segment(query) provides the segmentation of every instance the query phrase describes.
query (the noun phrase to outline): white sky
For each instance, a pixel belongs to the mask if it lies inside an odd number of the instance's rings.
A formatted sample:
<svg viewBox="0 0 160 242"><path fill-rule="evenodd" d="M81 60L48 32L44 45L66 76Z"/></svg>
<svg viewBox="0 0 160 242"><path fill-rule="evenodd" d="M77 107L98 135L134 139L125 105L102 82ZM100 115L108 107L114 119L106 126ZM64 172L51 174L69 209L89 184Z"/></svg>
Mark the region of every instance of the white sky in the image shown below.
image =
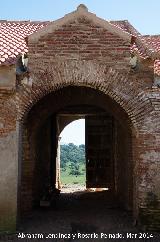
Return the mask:
<svg viewBox="0 0 160 242"><path fill-rule="evenodd" d="M77 120L72 122L68 125L65 127L60 136L61 138L61 144L68 143L73 143L77 145L84 144L85 144L85 120L83 119L79 119L81 120Z"/></svg>

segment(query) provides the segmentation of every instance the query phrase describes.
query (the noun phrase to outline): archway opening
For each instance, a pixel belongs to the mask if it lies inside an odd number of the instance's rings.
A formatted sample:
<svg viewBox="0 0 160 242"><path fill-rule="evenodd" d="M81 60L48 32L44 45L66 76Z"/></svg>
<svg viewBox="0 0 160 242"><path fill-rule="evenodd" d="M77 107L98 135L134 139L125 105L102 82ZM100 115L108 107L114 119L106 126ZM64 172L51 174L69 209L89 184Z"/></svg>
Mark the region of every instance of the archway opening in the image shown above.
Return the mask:
<svg viewBox="0 0 160 242"><path fill-rule="evenodd" d="M60 187L61 191L78 191L83 189L84 190L86 186L86 168L85 147L85 119L83 118L71 122L64 128L60 135L60 175L59 179Z"/></svg>
<svg viewBox="0 0 160 242"><path fill-rule="evenodd" d="M115 207L122 207L128 210L132 210L133 206L133 173L132 150L132 133L129 120L127 115L124 111L116 102L100 91L87 87L68 86L57 91L49 94L37 103L30 111L24 124L23 135L23 155L21 172L20 209L21 215L24 217L32 211L34 207L39 207L41 201L46 201L46 196L51 195L57 196L58 200L48 200L47 207L50 207L50 205L63 212L65 207L64 202L65 200L56 186L57 168L57 151L59 138L60 134L64 127L72 121L81 117L85 117L85 135L86 169L86 188L107 188L109 190L87 194L83 198L79 200L81 205L77 204L77 196L73 201L67 200L70 209L68 213L74 213L73 210L79 207L84 217L88 212L87 208L91 208L95 211L103 213L102 206ZM80 219L81 214L76 210L76 219ZM109 211L105 211L105 218ZM88 217L94 222L94 218Z"/></svg>

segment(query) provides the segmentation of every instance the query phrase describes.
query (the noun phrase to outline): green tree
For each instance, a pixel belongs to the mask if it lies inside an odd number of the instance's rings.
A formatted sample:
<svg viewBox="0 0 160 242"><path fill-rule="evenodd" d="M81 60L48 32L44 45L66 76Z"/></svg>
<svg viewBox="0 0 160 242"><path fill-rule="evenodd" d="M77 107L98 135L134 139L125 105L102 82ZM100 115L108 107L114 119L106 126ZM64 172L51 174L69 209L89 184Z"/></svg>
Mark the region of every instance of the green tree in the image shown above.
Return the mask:
<svg viewBox="0 0 160 242"><path fill-rule="evenodd" d="M81 174L80 170L80 166L85 165L85 146L86 145L82 144L78 146L72 143L68 143L70 144L65 144L61 145L61 168L66 168L68 166L70 169L70 174L79 175Z"/></svg>

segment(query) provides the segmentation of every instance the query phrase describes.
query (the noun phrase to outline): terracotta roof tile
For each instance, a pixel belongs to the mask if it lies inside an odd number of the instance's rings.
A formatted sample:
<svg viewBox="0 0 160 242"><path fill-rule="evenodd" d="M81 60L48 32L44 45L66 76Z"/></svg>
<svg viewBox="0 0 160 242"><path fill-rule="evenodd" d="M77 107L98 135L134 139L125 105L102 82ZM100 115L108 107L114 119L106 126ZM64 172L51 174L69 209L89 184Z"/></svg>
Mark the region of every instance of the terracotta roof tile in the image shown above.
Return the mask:
<svg viewBox="0 0 160 242"><path fill-rule="evenodd" d="M153 42L148 40L146 37L146 36L141 35L127 20L123 20L125 21L111 21L111 23L122 28L124 30L128 32L134 36L136 37L135 41L131 47L131 52L135 52L134 51L138 53L140 57L144 58L144 59L149 57L153 53L159 52L159 51L157 48L158 41L160 46L160 38L157 38L157 41L154 41L154 45ZM148 36L153 40L152 37L154 36Z"/></svg>
<svg viewBox="0 0 160 242"><path fill-rule="evenodd" d="M154 67L154 72L156 75L160 76L160 60L155 60Z"/></svg>
<svg viewBox="0 0 160 242"><path fill-rule="evenodd" d="M135 41L131 47L131 52L136 52L140 55L139 56L145 59L149 57L152 53L156 53L160 55L160 35L148 35L144 36L139 33L127 20L123 20L125 21L111 21L111 23L120 27L124 30L128 32L137 37ZM154 73L160 76L160 59L155 59L154 66Z"/></svg>
<svg viewBox="0 0 160 242"><path fill-rule="evenodd" d="M38 31L41 28L47 25L49 23L47 22L40 22L20 21L5 21L1 20L0 23L0 64L14 64L16 60L16 56L20 55L19 54L27 52L28 50L26 43L25 38L34 32Z"/></svg>
<svg viewBox="0 0 160 242"><path fill-rule="evenodd" d="M157 53L160 53L160 35L155 35L149 36L151 35L147 35L143 37L145 38L144 39L153 47L151 48L154 48ZM155 74L159 75L160 77L160 59L156 59L154 65L154 70Z"/></svg>
<svg viewBox="0 0 160 242"><path fill-rule="evenodd" d="M119 27L125 31L131 34L132 35L137 36L141 34L130 24L128 20L119 20L117 21L110 21L110 23L115 25L115 26Z"/></svg>
<svg viewBox="0 0 160 242"><path fill-rule="evenodd" d="M143 36L146 41L158 52L160 52L160 35L145 35L147 36Z"/></svg>
<svg viewBox="0 0 160 242"><path fill-rule="evenodd" d="M1 20L0 23L0 64L13 64L16 62L16 58L19 54L24 53L28 51L27 45L25 39L26 37L44 27L51 22L46 22L16 21L9 21ZM154 53L160 53L160 35L152 36L143 36L126 20L119 21L110 21L110 23L121 29L126 32L130 33L131 35L136 37L134 42L131 47L131 52L136 52L142 58L146 59ZM160 60L156 58L155 63L155 73L160 75Z"/></svg>

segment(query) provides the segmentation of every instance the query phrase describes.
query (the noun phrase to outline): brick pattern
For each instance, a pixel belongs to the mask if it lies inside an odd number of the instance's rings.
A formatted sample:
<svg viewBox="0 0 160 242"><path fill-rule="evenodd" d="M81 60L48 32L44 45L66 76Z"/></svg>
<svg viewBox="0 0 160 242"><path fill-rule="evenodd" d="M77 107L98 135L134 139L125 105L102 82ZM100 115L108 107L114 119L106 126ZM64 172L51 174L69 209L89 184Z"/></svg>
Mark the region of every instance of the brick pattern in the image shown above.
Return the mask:
<svg viewBox="0 0 160 242"><path fill-rule="evenodd" d="M27 150L27 153L30 148L31 157L24 155L24 169L26 166L40 167L39 163L42 158L40 159L36 156L37 151L35 151L35 139L34 137L37 132L41 134L43 133L42 129L42 125L48 116L49 118L51 114L58 112L58 110L62 109L66 106L81 104L82 105L95 105L101 108L108 110L114 110L114 114L116 113L115 106L116 104L109 101L108 97L106 101L106 95L97 91L99 90L92 89L85 87L68 86L68 87L59 90L49 94L34 106L30 113L29 113L26 126L28 131L28 139L27 148L23 148ZM29 172L28 177L24 170L24 174L22 177L23 181L22 198L24 200L23 205L23 212L30 208L32 201L37 197L33 189L32 195L33 199L30 199L30 193L28 193L31 179L35 185L35 182L37 174L37 170L33 169L35 170L30 169L30 174ZM128 132L129 127L127 118L124 111L118 108L117 111L117 118L119 118L121 123L124 127L124 131ZM39 137L38 142L40 141L43 148L38 151L38 153L42 152L43 155L46 143L41 136L41 140ZM38 191L40 183L44 181L39 180L38 187L34 190ZM42 164L45 160L45 166L47 166L46 162L48 159L44 158ZM44 168L41 172L41 177L44 172ZM125 200L127 201L123 201L126 205L129 201ZM129 157L133 156L129 153ZM128 161L129 160L125 156L127 162ZM127 192L126 197L129 196ZM50 105L51 102L54 105ZM129 176L128 180L131 178ZM129 188L132 190L132 187ZM130 157L129 161L131 161ZM123 164L124 166L124 159ZM32 146L29 145L32 144Z"/></svg>
<svg viewBox="0 0 160 242"><path fill-rule="evenodd" d="M118 58L119 62L116 68L122 68L127 62L124 57L130 57L130 42L121 38L117 35L110 32L103 28L104 27L97 26L91 21L82 17L66 25L63 25L56 30L52 33L47 34L39 39L37 44L34 43L34 40L30 39L28 44L29 52L30 65L32 65L31 61L35 63L35 60L39 59L45 55L49 57L50 61L55 58L60 58L76 60L76 59L85 60L91 60L95 59L101 61L101 60L106 61L106 64L111 62L115 65Z"/></svg>
<svg viewBox="0 0 160 242"><path fill-rule="evenodd" d="M28 52L27 37L31 35L46 26L53 22L48 21L44 22L38 21L12 21L0 20L0 39L1 43L0 52L0 64L6 65L15 64L17 56ZM160 39L159 35L155 36L142 36L128 21L124 20L122 21L108 21L111 25L115 26L122 31L124 31L136 37L131 46L130 49L131 52L136 53L142 58L146 58L150 57L154 53L159 53ZM156 58L154 67L155 71L155 74L160 75L160 68L159 64L160 60Z"/></svg>
<svg viewBox="0 0 160 242"><path fill-rule="evenodd" d="M22 129L22 145L23 151L22 149L21 168L21 183L19 191L19 198L18 202L19 208L19 216L21 217L27 215L31 212L32 208L32 201L33 199L32 194L33 176L32 176L34 169L34 164L32 163L31 154L31 148L29 138L29 133L26 125L23 122Z"/></svg>
<svg viewBox="0 0 160 242"><path fill-rule="evenodd" d="M52 92L59 90L64 87L71 86L82 86L91 87L102 92L106 94L122 107L128 115L130 119L130 126L131 126L135 136L139 134L139 129L143 123L145 119L149 116L153 109L152 103L150 101L145 95L145 93L140 88L134 89L134 80L128 82L128 80L117 72L110 69L104 74L105 68L100 69L99 64L96 69L95 63L90 62L87 63L82 61L82 62L76 64L77 69L75 66L75 62L61 63L61 68L55 67L53 72L45 73L44 75L40 75L34 76L35 80L35 84L33 85L32 89L27 88L23 90L23 95L19 93L18 99L19 109L20 110L19 117L20 120L25 120L29 111L38 101L43 99L46 95ZM33 162L25 156L24 160L29 167ZM59 78L66 76L62 80ZM38 80L43 80L42 82L38 82ZM137 152L137 146L134 151ZM139 168L137 166L137 173ZM91 69L91 67L91 63L93 65ZM90 69L87 71L88 67ZM94 82L92 81L94 77ZM26 203L26 208L28 206ZM29 146L29 142L27 146ZM66 75L63 74L66 73Z"/></svg>
<svg viewBox="0 0 160 242"><path fill-rule="evenodd" d="M130 118L133 125L138 126L141 121L151 112L153 108L149 99L145 95L144 91L142 91L139 87L134 88L135 82L130 76L131 81L129 82L126 76L124 76L111 68L106 72L106 67L95 63L91 61L83 61L77 62L68 61L57 64L57 67L54 62L54 69L52 66L48 66L47 70L41 73L32 74L31 78L35 81L31 90L29 87L24 88L23 92L17 94L17 100L19 107L19 119L24 118L32 107L35 104L47 94L69 85L82 86L90 86L95 89L101 91L109 96L119 104L126 112Z"/></svg>
<svg viewBox="0 0 160 242"><path fill-rule="evenodd" d="M47 34L39 39L38 43L29 42L29 62L30 78L32 81L32 88L28 87L23 87L17 94L17 103L19 106L19 120L25 120L29 111L34 106L48 94L56 91L68 86L78 86L91 87L107 95L113 100L127 113L135 142L132 149L135 154L135 159L133 162L135 180L138 174L143 177L140 171L142 166L138 164L139 154L137 155L137 150L142 149L137 139L141 128L145 119L151 114L154 109L153 105L146 93L146 91L151 85L153 77L150 72L145 70L142 75L142 69L135 73L131 71L128 61L130 54L130 44L118 37L116 35L91 24L83 19L79 19L78 23L74 22L63 26L58 30L53 33ZM140 189L143 185L140 179L135 181L137 187L141 187L134 193L134 199L137 207L140 202L136 198L142 197Z"/></svg>
<svg viewBox="0 0 160 242"><path fill-rule="evenodd" d="M42 37L35 43L29 41L29 63L30 79L32 86L19 84L14 94L2 94L0 97L1 116L0 125L0 135L5 135L15 128L15 124L16 120L23 124L23 131L22 148L23 152L22 161L22 191L23 196L22 211L31 209L32 193L32 184L34 165L31 155L31 151L34 147L31 143L29 130L31 126L29 117L34 107L48 95L62 89L67 86L88 87L98 91L111 98L119 106L119 112L124 111L132 131L132 148L133 162L134 192L133 196L134 208L134 213L138 215L138 208L146 206L145 200L147 193L151 191L155 194L159 194L159 178L160 168L159 164L160 150L160 130L159 126L160 116L160 90L155 88L151 89L153 81L153 73L147 68L141 67L136 71L131 70L129 65L130 47L130 43L110 32L101 28L82 18L67 25L64 25L53 33L47 34ZM41 117L41 111L38 119L36 120L39 124ZM43 111L43 104L40 110ZM121 119L121 114L118 118Z"/></svg>
<svg viewBox="0 0 160 242"><path fill-rule="evenodd" d="M3 93L1 94L0 95L0 135L1 137L5 136L10 132L14 130L15 130L17 117L17 108L15 100L15 94L11 94Z"/></svg>

